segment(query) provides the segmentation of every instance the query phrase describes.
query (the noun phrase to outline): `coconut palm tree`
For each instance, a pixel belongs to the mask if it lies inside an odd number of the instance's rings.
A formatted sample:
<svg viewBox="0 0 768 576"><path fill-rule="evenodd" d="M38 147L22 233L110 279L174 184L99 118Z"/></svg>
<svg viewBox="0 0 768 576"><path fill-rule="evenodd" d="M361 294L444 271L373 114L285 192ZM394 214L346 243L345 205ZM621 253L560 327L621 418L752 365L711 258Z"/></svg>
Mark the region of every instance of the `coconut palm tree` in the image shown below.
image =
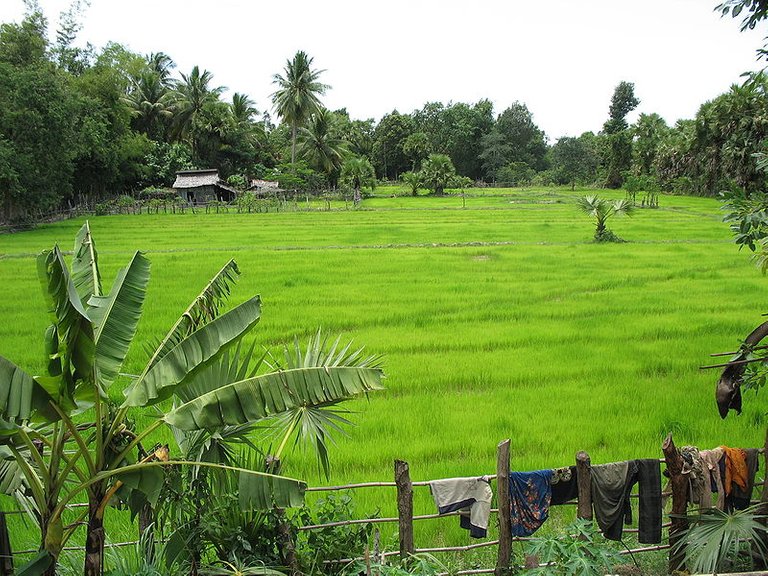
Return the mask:
<svg viewBox="0 0 768 576"><path fill-rule="evenodd" d="M304 124L312 114L318 111L322 106L318 96L323 95L329 86L317 80L324 70L313 70L311 66L314 59L302 51L298 51L292 60L287 60L283 75L275 74L273 78L273 83L278 85L278 90L272 94L272 102L279 117L289 123L291 127L291 164L296 162L296 143L298 128Z"/></svg>
<svg viewBox="0 0 768 576"><path fill-rule="evenodd" d="M244 94L234 93L232 97L231 109L232 115L238 125L248 125L253 121L253 117L259 113L255 107L255 103Z"/></svg>
<svg viewBox="0 0 768 576"><path fill-rule="evenodd" d="M346 142L333 134L334 117L333 113L323 108L321 108L310 116L308 126L299 128L297 139L299 156L313 168L326 174L331 184L337 178L345 157L349 153Z"/></svg>
<svg viewBox="0 0 768 576"><path fill-rule="evenodd" d="M596 227L594 238L595 242L621 242L620 238L607 228L606 223L608 219L615 215L619 216L624 215L630 216L634 213L635 207L633 203L626 199L612 201L596 196L586 196L578 198L577 203L581 211L595 218Z"/></svg>
<svg viewBox="0 0 768 576"><path fill-rule="evenodd" d="M226 87L211 87L210 83L213 77L212 73L206 70L200 71L199 67L195 66L189 75L181 74L182 80L176 84L172 99L173 112L174 114L172 136L177 139L189 137L194 156L200 148L195 128L197 121L201 116L206 105L217 102Z"/></svg>
<svg viewBox="0 0 768 576"><path fill-rule="evenodd" d="M132 80L133 85L129 93L125 96L124 101L128 106L134 119L133 125L138 130L153 138L161 137L172 115L169 98L170 93L167 86L159 75L152 71L146 70Z"/></svg>

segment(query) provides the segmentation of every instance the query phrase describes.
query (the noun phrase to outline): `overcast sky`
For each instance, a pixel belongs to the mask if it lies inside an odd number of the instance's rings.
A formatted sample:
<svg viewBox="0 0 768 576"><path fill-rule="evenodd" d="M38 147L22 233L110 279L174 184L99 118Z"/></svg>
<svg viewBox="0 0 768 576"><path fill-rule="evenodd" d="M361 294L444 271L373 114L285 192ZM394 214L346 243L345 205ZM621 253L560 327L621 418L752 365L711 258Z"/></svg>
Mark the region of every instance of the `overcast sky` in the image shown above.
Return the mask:
<svg viewBox="0 0 768 576"><path fill-rule="evenodd" d="M314 67L326 70L321 79L332 87L323 99L328 109L346 107L353 119L379 118L394 109L407 114L431 101L473 103L485 97L493 102L496 115L516 100L525 103L552 142L561 136L599 130L606 118L613 89L622 80L633 82L641 103L631 120L640 112L661 114L669 123L694 116L699 106L740 81L740 73L758 68L755 55L767 28L740 34L737 20L722 18L713 10L717 0L462 0L389 0L380 3L361 0L278 0L272 1L218 0L90 0L79 40L99 47L112 40L142 54L163 51L172 57L182 72L188 73L195 64L214 73L214 84L251 96L260 111L271 111L272 78L299 49L314 57ZM0 0L0 22L20 21L24 10L22 0ZM68 7L71 0L39 0L54 33L59 13Z"/></svg>

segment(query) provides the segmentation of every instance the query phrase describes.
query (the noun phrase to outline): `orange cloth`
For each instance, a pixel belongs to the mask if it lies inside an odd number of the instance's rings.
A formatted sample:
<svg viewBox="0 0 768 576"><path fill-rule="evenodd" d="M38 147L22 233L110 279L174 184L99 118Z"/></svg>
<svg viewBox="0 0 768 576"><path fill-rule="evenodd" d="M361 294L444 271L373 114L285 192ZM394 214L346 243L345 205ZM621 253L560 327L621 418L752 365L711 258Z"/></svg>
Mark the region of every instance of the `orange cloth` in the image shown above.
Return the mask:
<svg viewBox="0 0 768 576"><path fill-rule="evenodd" d="M725 466L725 472L724 487L726 496L730 494L732 487L732 483L735 483L746 491L748 484L748 470L746 460L746 453L743 449L737 448L732 448L725 446L721 446L726 455Z"/></svg>

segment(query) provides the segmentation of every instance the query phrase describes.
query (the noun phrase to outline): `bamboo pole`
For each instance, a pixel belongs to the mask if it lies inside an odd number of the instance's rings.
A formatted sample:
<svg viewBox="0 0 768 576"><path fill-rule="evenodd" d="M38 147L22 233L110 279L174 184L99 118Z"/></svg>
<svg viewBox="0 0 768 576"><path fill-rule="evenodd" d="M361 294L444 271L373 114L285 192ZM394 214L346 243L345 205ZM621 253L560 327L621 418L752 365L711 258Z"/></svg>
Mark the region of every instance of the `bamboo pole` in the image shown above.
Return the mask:
<svg viewBox="0 0 768 576"><path fill-rule="evenodd" d="M405 560L414 553L413 520L413 494L412 485L409 472L409 466L407 462L399 460L395 460L394 466L395 474L395 480L397 487L397 501L399 524L399 548L401 560Z"/></svg>
<svg viewBox="0 0 768 576"><path fill-rule="evenodd" d="M669 542L670 550L668 572L672 573L677 570L684 570L685 558L685 550L683 546L679 545L688 526L688 521L686 517L688 492L688 480L682 473L683 459L672 438L672 433L669 433L663 443L662 448L664 454L672 492L672 498L671 525L669 531Z"/></svg>
<svg viewBox="0 0 768 576"><path fill-rule="evenodd" d="M511 519L509 485L510 459L510 439L500 442L497 448L497 470L496 474L497 486L497 499L499 511L499 547L496 567L494 572L495 576L501 576L509 572L512 539L511 528Z"/></svg>
<svg viewBox="0 0 768 576"><path fill-rule="evenodd" d="M584 451L580 451L576 455L577 480L578 492L578 499L577 518L589 520L593 519L592 507L591 484L591 461L588 453Z"/></svg>

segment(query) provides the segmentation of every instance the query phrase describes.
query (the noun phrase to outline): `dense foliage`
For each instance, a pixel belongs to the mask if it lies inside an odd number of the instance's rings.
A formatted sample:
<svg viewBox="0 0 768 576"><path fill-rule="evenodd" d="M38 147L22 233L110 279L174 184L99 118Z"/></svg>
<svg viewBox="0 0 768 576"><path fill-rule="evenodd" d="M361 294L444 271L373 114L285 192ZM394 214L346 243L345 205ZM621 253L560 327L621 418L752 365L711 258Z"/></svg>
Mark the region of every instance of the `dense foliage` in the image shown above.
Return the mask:
<svg viewBox="0 0 768 576"><path fill-rule="evenodd" d="M217 85L213 72L195 66L189 71L178 70L171 56L160 52L141 56L113 42L99 49L75 47L80 15L77 1L61 19L55 42L48 41L47 20L31 0L24 20L0 25L0 218L7 222L32 221L48 213L84 203L91 204L152 188L170 187L178 169L217 168L225 181L233 176L244 190L252 179L276 179L283 189L311 192L348 185L340 180L345 162L354 157L368 161L378 179L397 180L407 172L424 175L424 165L431 155L448 158L457 175L479 183L514 186L559 184L619 188L629 181L657 191L709 195L737 187L748 194L764 189L765 177L757 168L754 154L765 150L768 133L768 81L764 72L751 74L744 83L702 105L695 117L669 127L659 114L643 112L632 124L628 116L640 104L633 82L619 81L607 106L607 121L593 132L553 139L537 126L531 108L518 100L497 114L488 98L475 103L429 102L408 114L395 110L379 119L352 119L345 109L327 110L320 99L329 86L320 82L323 72L304 51L297 52L272 79L275 89L270 104L281 124L274 126L269 115L245 94L235 93L225 98L227 88ZM749 29L766 16L763 3L731 0L718 6L720 13L745 17L742 26ZM414 193L427 185L423 177L404 176Z"/></svg>

